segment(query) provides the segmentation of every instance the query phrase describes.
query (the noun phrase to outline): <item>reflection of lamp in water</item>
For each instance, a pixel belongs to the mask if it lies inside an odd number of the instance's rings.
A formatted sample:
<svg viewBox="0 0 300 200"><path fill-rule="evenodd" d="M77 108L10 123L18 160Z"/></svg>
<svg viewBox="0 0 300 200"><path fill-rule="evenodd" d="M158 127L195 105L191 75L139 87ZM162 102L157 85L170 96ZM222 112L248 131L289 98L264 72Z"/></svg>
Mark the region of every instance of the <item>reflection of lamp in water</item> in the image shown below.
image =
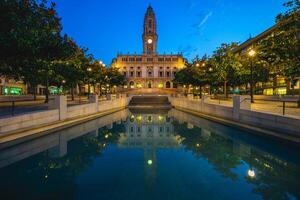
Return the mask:
<svg viewBox="0 0 300 200"><path fill-rule="evenodd" d="M255 177L255 171L253 169L249 169L247 173L248 175L248 177L253 178Z"/></svg>
<svg viewBox="0 0 300 200"><path fill-rule="evenodd" d="M153 161L152 160L148 160L147 163L148 165L152 165Z"/></svg>
<svg viewBox="0 0 300 200"><path fill-rule="evenodd" d="M130 117L130 122L134 122L135 118L134 114L133 116L132 114Z"/></svg>
<svg viewBox="0 0 300 200"><path fill-rule="evenodd" d="M142 116L140 115L138 116L137 117L137 121L141 122L142 120Z"/></svg>
<svg viewBox="0 0 300 200"><path fill-rule="evenodd" d="M164 117L160 115L159 115L158 119L159 117L159 121L163 121Z"/></svg>

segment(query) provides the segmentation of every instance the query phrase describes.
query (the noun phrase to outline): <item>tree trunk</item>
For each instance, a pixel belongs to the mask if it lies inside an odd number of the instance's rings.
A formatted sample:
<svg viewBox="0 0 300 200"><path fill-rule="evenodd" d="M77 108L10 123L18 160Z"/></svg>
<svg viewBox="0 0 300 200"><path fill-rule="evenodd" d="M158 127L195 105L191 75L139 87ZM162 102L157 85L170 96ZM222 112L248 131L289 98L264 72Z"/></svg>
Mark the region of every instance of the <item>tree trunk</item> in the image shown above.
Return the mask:
<svg viewBox="0 0 300 200"><path fill-rule="evenodd" d="M74 100L74 86L72 86L71 89L71 96L73 102Z"/></svg>
<svg viewBox="0 0 300 200"><path fill-rule="evenodd" d="M202 98L202 86L200 86L200 98Z"/></svg>
<svg viewBox="0 0 300 200"><path fill-rule="evenodd" d="M101 96L101 88L100 90L101 85L99 83L98 86L98 96Z"/></svg>
<svg viewBox="0 0 300 200"><path fill-rule="evenodd" d="M102 84L100 82L99 87L99 95L102 96Z"/></svg>
<svg viewBox="0 0 300 200"><path fill-rule="evenodd" d="M227 85L227 81L224 81L224 94L226 98L228 98Z"/></svg>
<svg viewBox="0 0 300 200"><path fill-rule="evenodd" d="M286 89L287 93L285 94L290 95L291 93L291 89L290 91L291 87L291 79L289 78L287 78L285 79L286 83Z"/></svg>
<svg viewBox="0 0 300 200"><path fill-rule="evenodd" d="M194 86L192 86L192 93L194 97L195 91Z"/></svg>
<svg viewBox="0 0 300 200"><path fill-rule="evenodd" d="M300 108L300 89L299 87L299 91L298 102L298 108ZM300 80L299 79L299 81L300 81Z"/></svg>
<svg viewBox="0 0 300 200"><path fill-rule="evenodd" d="M38 100L37 99L36 91L37 87L35 85L33 88L33 93L34 101Z"/></svg>
<svg viewBox="0 0 300 200"><path fill-rule="evenodd" d="M79 98L79 105L81 102L81 86L82 85L78 84L79 90L78 94Z"/></svg>
<svg viewBox="0 0 300 200"><path fill-rule="evenodd" d="M46 87L45 92L45 103L48 103L49 101L49 92L48 87Z"/></svg>
<svg viewBox="0 0 300 200"><path fill-rule="evenodd" d="M48 103L49 101L49 82L48 77L47 75L46 82L45 96L46 98L45 99L45 103Z"/></svg>

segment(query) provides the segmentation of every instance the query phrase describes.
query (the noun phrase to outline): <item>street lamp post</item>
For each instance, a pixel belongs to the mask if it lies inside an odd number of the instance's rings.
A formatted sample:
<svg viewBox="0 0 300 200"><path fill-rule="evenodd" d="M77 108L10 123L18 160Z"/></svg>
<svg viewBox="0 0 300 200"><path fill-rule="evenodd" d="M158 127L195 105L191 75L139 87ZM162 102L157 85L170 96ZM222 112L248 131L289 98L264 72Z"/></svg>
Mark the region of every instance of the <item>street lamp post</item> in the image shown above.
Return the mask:
<svg viewBox="0 0 300 200"><path fill-rule="evenodd" d="M66 80L62 80L62 93L63 91L65 83L66 85Z"/></svg>
<svg viewBox="0 0 300 200"><path fill-rule="evenodd" d="M209 88L209 95L213 94L212 93L212 87L210 83ZM214 68L210 67L208 69L209 73L212 73L213 69Z"/></svg>
<svg viewBox="0 0 300 200"><path fill-rule="evenodd" d="M253 59L256 53L252 48L248 53L248 54L250 57L250 89L251 103L254 103L253 92Z"/></svg>
<svg viewBox="0 0 300 200"><path fill-rule="evenodd" d="M99 94L101 97L102 93L102 84L100 80L99 85ZM100 60L99 62L100 66L105 68L106 66L103 61ZM105 80L104 79L104 81L105 81Z"/></svg>
<svg viewBox="0 0 300 200"><path fill-rule="evenodd" d="M90 95L90 78L88 76L88 95ZM87 68L87 71L90 72L92 71L92 68L88 67L90 68Z"/></svg>

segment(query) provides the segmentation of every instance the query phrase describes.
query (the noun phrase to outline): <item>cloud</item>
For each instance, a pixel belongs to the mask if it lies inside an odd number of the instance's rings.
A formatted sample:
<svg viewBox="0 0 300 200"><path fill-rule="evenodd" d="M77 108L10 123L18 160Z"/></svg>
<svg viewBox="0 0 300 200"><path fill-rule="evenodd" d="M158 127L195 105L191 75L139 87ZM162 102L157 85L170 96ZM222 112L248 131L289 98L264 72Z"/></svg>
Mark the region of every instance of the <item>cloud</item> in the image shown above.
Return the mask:
<svg viewBox="0 0 300 200"><path fill-rule="evenodd" d="M202 31L203 30L205 25L208 21L209 19L213 14L213 12L212 11L208 11L210 12L201 13L197 16L198 22L195 23L191 25L191 30L189 34L188 33L188 37L198 36L201 35Z"/></svg>
<svg viewBox="0 0 300 200"><path fill-rule="evenodd" d="M211 10L209 13L205 15L203 19L197 24L197 27L200 28L204 25L205 25L205 24L212 15L213 13Z"/></svg>

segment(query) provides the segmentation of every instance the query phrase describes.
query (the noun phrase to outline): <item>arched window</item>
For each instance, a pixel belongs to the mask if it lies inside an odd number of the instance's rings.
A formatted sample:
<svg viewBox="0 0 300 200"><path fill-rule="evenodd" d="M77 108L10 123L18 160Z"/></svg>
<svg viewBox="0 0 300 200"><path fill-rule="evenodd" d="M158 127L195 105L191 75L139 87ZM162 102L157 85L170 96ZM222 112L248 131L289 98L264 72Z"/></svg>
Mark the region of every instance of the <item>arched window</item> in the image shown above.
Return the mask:
<svg viewBox="0 0 300 200"><path fill-rule="evenodd" d="M168 82L166 82L166 88L171 88L171 84L168 80Z"/></svg>
<svg viewBox="0 0 300 200"><path fill-rule="evenodd" d="M132 81L129 83L130 87L130 88L134 88L134 82Z"/></svg>
<svg viewBox="0 0 300 200"><path fill-rule="evenodd" d="M152 82L149 81L148 84L148 88L152 88Z"/></svg>

